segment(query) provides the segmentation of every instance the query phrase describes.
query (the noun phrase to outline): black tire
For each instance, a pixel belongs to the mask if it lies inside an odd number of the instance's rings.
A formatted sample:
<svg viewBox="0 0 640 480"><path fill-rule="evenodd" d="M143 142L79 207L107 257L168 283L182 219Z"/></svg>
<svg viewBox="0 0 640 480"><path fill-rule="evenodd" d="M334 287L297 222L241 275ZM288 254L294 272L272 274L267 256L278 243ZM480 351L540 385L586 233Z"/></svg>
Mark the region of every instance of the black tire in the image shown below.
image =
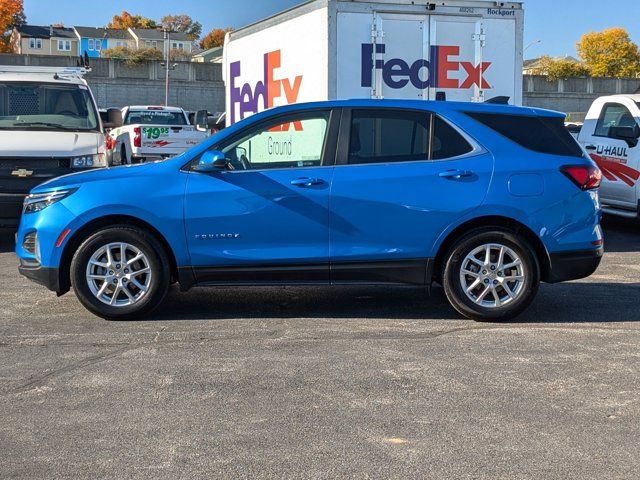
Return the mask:
<svg viewBox="0 0 640 480"><path fill-rule="evenodd" d="M126 149L124 145L124 143L121 148L121 155L120 153L121 159L121 165L126 165L131 163L127 158Z"/></svg>
<svg viewBox="0 0 640 480"><path fill-rule="evenodd" d="M138 227L127 225L115 225L98 231L87 238L76 251L72 260L70 274L72 285L77 296L83 306L96 315L109 320L131 320L138 319L147 315L160 305L168 291L171 275L167 254L158 240L146 231ZM136 303L126 306L111 306L104 303L97 298L91 290L86 276L88 263L94 253L103 246L118 242L124 242L137 248L147 257L151 274L148 289L145 294Z"/></svg>
<svg viewBox="0 0 640 480"><path fill-rule="evenodd" d="M498 321L511 319L519 315L531 304L537 293L540 282L540 266L535 252L526 239L513 232L497 228L481 228L469 232L456 241L448 251L445 259L443 277L443 284L446 296L453 307L460 313L466 317L478 321ZM516 298L502 305L486 307L476 303L466 294L460 278L461 270L466 257L477 248L489 244L500 244L510 249L520 258L525 273L521 288ZM508 293L498 285L496 295ZM482 284L478 284L477 291L483 291ZM495 299L492 293L491 300ZM483 283L488 280L484 278Z"/></svg>

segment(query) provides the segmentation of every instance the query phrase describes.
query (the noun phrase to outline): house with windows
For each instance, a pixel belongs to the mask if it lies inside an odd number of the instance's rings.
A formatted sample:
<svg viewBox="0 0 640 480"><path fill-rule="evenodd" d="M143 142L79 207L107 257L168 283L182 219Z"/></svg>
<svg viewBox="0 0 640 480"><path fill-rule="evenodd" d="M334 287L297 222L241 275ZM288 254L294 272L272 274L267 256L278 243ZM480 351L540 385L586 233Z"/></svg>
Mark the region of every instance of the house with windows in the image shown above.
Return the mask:
<svg viewBox="0 0 640 480"><path fill-rule="evenodd" d="M165 42L164 33L162 30L150 29L135 29L129 28L128 30L135 42L135 48L153 48L164 52L165 48ZM174 32L169 35L169 48L172 49L181 50L187 53L191 53L192 49L192 41L187 34Z"/></svg>
<svg viewBox="0 0 640 480"><path fill-rule="evenodd" d="M14 27L12 32L11 41L14 53L30 55L78 56L78 39L73 28L69 28L52 26L25 25Z"/></svg>
<svg viewBox="0 0 640 480"><path fill-rule="evenodd" d="M85 51L90 58L101 57L102 51L116 47L120 47L135 48L135 43L129 32L125 30L103 28L76 26L74 29L80 45L80 55L84 56Z"/></svg>
<svg viewBox="0 0 640 480"><path fill-rule="evenodd" d="M196 53L192 56L191 61L201 63L223 63L223 47L214 47L209 49Z"/></svg>

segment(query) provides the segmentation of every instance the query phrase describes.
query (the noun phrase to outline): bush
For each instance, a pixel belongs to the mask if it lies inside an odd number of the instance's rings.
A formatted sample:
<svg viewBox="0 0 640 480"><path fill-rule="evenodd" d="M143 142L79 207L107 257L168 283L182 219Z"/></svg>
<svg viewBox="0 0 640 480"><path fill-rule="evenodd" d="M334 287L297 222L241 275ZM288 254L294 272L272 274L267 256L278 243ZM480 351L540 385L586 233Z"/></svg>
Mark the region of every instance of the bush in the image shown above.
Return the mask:
<svg viewBox="0 0 640 480"><path fill-rule="evenodd" d="M136 65L149 60L162 60L163 56L162 52L156 49L152 48L131 49L127 47L122 46L104 50L101 55L106 58L111 58L125 60L128 65Z"/></svg>
<svg viewBox="0 0 640 480"><path fill-rule="evenodd" d="M539 65L534 69L534 74L548 76L548 79L552 81L574 77L584 77L590 75L590 70L583 64L571 59L562 58L560 59L554 59L548 56L544 56L539 61Z"/></svg>
<svg viewBox="0 0 640 480"><path fill-rule="evenodd" d="M169 53L171 62L172 61L190 61L191 59L191 54L183 50L177 49L171 49Z"/></svg>

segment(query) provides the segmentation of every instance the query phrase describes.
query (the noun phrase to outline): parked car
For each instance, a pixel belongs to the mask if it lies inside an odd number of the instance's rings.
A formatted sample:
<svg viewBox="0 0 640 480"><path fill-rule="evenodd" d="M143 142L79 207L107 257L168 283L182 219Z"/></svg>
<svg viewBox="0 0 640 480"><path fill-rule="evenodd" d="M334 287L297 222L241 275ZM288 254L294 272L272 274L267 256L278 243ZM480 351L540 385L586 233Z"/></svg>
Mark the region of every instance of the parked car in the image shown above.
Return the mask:
<svg viewBox="0 0 640 480"><path fill-rule="evenodd" d="M603 211L609 214L631 218L640 217L640 94L633 95L617 95L601 97L594 101L587 114L584 124L578 134L578 140L602 171L603 179L600 191Z"/></svg>
<svg viewBox="0 0 640 480"><path fill-rule="evenodd" d="M116 126L121 122L120 111L111 109L105 112L105 120L101 121L91 90L82 76L90 70L85 68L17 66L0 66L0 227L7 226L14 228L18 225L24 198L32 188L46 180L75 171L97 168L108 166L105 151L105 128Z"/></svg>
<svg viewBox="0 0 640 480"><path fill-rule="evenodd" d="M114 162L122 165L169 158L179 154L200 143L208 137L208 133L197 129L189 121L188 115L183 109L176 107L150 106L129 106L122 109L123 126L109 131L108 145Z"/></svg>
<svg viewBox="0 0 640 480"><path fill-rule="evenodd" d="M535 297L540 281L552 283L586 277L595 271L604 252L598 200L599 170L564 128L562 114L529 108L467 103L388 100L353 100L290 105L259 113L228 128L184 154L164 162L122 167L59 178L36 188L26 201L16 248L22 274L62 295L72 286L83 305L97 315L112 319L141 317L158 306L174 281L185 291L195 285L370 284L427 286L440 281L450 302L460 313L476 320L508 319L522 312Z"/></svg>

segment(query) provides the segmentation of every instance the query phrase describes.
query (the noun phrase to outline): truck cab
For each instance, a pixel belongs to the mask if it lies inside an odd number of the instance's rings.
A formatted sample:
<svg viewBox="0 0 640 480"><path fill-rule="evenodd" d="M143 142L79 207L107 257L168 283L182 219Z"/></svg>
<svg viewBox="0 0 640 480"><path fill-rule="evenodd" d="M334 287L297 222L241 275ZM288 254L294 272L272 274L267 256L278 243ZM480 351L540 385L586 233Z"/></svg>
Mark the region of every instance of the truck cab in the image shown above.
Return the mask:
<svg viewBox="0 0 640 480"><path fill-rule="evenodd" d="M640 217L640 143L640 95L615 95L597 98L588 111L584 124L578 135L578 141L601 169L603 177L600 194L604 212L626 217L635 218Z"/></svg>
<svg viewBox="0 0 640 480"><path fill-rule="evenodd" d="M93 95L83 76L90 70L83 68L34 67L15 67L1 66L0 71L0 227L17 227L21 213L24 198L32 188L45 181L74 171L106 167L104 126L100 118ZM109 112L115 126L119 118L119 110Z"/></svg>

